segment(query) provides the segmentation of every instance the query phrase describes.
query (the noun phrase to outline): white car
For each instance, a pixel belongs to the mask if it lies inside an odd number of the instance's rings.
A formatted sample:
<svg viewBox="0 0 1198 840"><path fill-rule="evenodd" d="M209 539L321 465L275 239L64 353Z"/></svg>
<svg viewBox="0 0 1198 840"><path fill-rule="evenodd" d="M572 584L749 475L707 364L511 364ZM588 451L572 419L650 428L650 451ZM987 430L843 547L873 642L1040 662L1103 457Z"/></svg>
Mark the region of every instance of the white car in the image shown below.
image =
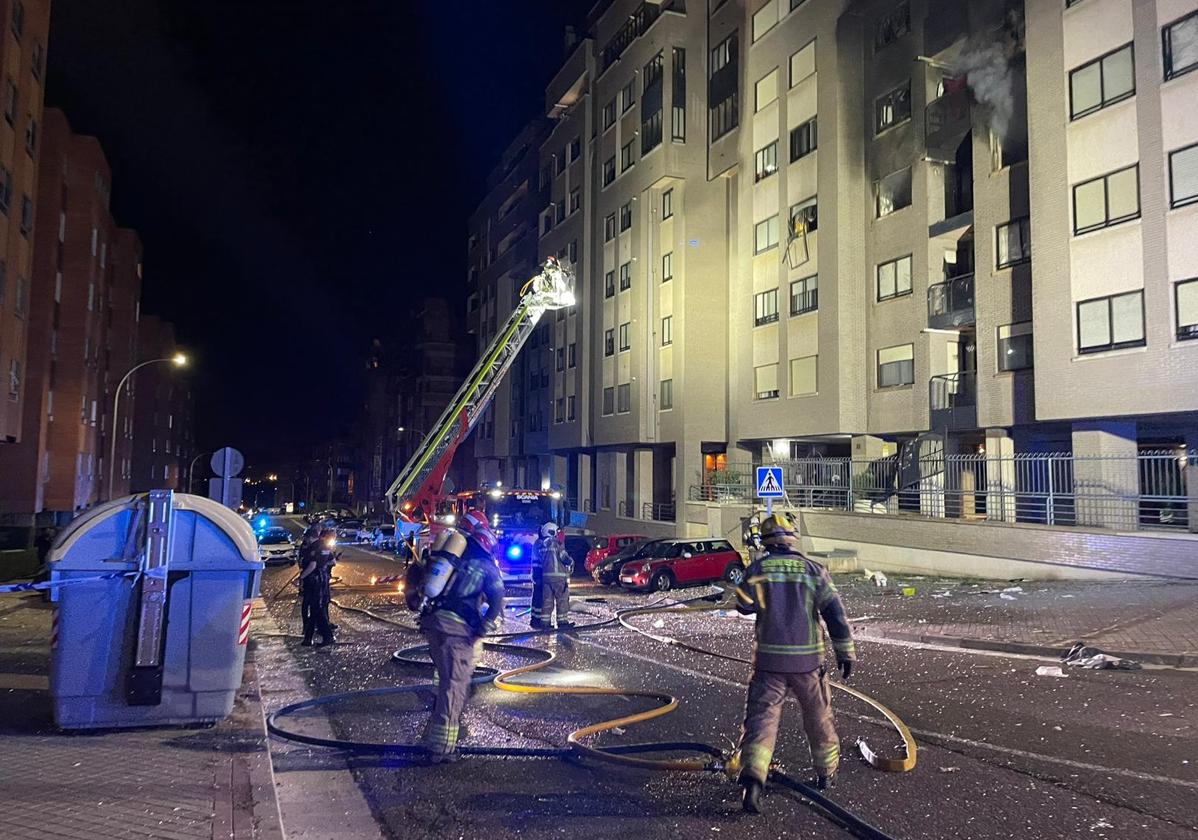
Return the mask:
<svg viewBox="0 0 1198 840"><path fill-rule="evenodd" d="M394 550L397 546L396 529L394 525L388 525L384 524L379 526L374 529L371 540L371 544L375 549L384 550Z"/></svg>
<svg viewBox="0 0 1198 840"><path fill-rule="evenodd" d="M365 528L362 522L355 520L350 520L339 523L336 527L336 538L339 543L357 543L366 542L372 539L373 533Z"/></svg>
<svg viewBox="0 0 1198 840"><path fill-rule="evenodd" d="M279 528L272 528L259 535L258 544L259 557L266 565L277 564L290 564L295 561L297 552L293 539L285 529Z"/></svg>

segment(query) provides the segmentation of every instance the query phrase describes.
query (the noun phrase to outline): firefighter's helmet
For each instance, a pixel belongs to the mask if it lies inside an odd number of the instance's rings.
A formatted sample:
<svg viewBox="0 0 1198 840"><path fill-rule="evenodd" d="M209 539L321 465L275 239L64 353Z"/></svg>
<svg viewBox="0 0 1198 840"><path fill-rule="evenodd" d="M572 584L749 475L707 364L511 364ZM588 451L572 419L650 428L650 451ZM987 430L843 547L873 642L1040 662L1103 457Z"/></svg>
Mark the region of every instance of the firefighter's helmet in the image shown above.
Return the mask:
<svg viewBox="0 0 1198 840"><path fill-rule="evenodd" d="M799 538L799 527L797 523L789 514L780 512L769 515L761 524L760 531L762 540L766 545L775 544L785 541L793 541Z"/></svg>
<svg viewBox="0 0 1198 840"><path fill-rule="evenodd" d="M558 533L558 527L556 523L550 521L543 524L540 530L540 534L542 538L556 538Z"/></svg>
<svg viewBox="0 0 1198 840"><path fill-rule="evenodd" d="M479 544L486 552L493 553L498 543L498 539L487 520L484 512L473 510L464 515L460 522L461 528Z"/></svg>

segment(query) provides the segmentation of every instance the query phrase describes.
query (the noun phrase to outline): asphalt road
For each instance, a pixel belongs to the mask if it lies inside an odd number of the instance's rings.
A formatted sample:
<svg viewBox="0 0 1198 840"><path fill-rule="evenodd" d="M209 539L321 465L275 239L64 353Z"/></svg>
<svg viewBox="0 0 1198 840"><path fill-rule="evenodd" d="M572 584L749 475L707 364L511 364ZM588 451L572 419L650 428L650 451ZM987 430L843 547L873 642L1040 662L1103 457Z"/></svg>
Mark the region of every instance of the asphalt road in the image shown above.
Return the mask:
<svg viewBox="0 0 1198 840"><path fill-rule="evenodd" d="M883 754L894 754L898 739L868 706L838 693L834 700L845 759L833 799L898 838L1198 837L1198 674L1178 671L1072 672L1062 679L1034 674L1042 660L864 642L852 685L890 706L914 731L920 746L918 767L906 774L882 774L855 757L859 737ZM844 832L785 791L770 790L763 818L741 815L736 787L717 774L668 774L609 767L585 761L468 758L450 766L422 767L364 756L351 761L355 777L383 830L396 838L615 836L696 838L742 831L753 837L848 837ZM533 637L528 643L558 652L554 670L534 675L538 681L665 689L683 699L678 712L605 738L606 743L688 739L728 747L738 735L748 671L744 665L678 650L619 627L562 637ZM557 746L578 726L643 709L647 701L616 697L517 696L485 685L476 692L465 714L466 744ZM313 696L361 688L427 682L428 675L391 662L391 651L421 643L420 635L334 607L340 642L331 648L300 648L298 637L287 639L286 654L305 675ZM332 728L341 737L402 742L416 740L433 695L425 693L382 700L352 701L328 707ZM394 590L375 592L366 587L370 577L397 573L398 567L387 555L346 547L337 570L343 584L336 601L411 623ZM654 632L743 656L750 651L752 623L734 616L696 615L663 618ZM789 704L776 755L788 774L808 778L810 765L796 706ZM598 619L620 606L649 602L650 598L576 585L575 604ZM298 632L298 606L289 591L268 605L280 625ZM262 589L270 598L295 571L292 567L267 571ZM487 653L487 664L511 667L518 659ZM508 630L523 624L511 609ZM527 600L527 594L514 591L512 601ZM292 721L302 732L307 719Z"/></svg>

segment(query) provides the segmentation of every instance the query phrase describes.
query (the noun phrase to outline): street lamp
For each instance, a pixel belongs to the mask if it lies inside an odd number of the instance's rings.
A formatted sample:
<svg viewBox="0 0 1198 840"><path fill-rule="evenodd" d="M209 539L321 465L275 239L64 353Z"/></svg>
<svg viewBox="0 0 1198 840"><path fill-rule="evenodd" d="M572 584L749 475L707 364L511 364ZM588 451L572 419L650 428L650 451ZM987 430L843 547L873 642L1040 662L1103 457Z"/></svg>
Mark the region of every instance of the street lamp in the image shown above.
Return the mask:
<svg viewBox="0 0 1198 840"><path fill-rule="evenodd" d="M188 471L188 492L191 493L194 491L194 468L196 463L200 458L213 453L212 451L206 451L198 454L191 460Z"/></svg>
<svg viewBox="0 0 1198 840"><path fill-rule="evenodd" d="M185 367L188 363L188 358L183 352L176 352L173 356L147 360L134 366L126 372L120 381L114 395L111 436L112 440L110 453L108 499L112 499L116 466L116 443L118 435L119 419L119 402L121 393L131 375L141 368L156 363L168 363L180 368Z"/></svg>

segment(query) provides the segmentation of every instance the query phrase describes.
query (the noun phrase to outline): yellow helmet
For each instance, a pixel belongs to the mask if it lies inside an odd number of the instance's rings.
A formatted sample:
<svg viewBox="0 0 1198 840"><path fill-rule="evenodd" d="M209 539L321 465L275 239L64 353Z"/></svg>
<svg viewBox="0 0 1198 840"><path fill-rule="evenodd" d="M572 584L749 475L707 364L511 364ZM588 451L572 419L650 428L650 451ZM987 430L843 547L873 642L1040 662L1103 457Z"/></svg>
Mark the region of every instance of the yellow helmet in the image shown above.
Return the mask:
<svg viewBox="0 0 1198 840"><path fill-rule="evenodd" d="M761 523L760 530L763 541L767 542L782 539L798 539L800 531L797 522L788 514L780 512L769 516Z"/></svg>

